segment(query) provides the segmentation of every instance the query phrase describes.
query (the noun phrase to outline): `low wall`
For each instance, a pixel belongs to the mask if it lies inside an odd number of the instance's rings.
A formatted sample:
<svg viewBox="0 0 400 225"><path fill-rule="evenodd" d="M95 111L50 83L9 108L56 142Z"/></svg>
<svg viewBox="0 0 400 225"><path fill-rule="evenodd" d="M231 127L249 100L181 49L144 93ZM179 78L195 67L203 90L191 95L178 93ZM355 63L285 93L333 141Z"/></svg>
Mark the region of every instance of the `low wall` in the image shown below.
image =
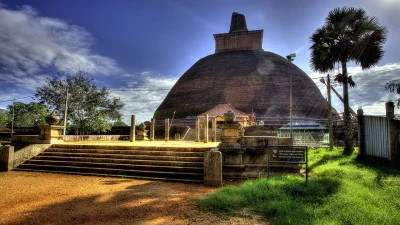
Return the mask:
<svg viewBox="0 0 400 225"><path fill-rule="evenodd" d="M243 138L239 139L240 147L235 143L221 143L218 147L222 154L223 162L223 179L241 179L256 178L264 176L268 167L269 158L268 157L269 146L287 146L291 144L291 139L286 137L256 136L244 136ZM283 168L282 166L271 168L274 171L299 172L299 165L290 165Z"/></svg>
<svg viewBox="0 0 400 225"><path fill-rule="evenodd" d="M30 145L25 147L18 150L15 150L14 146L7 145L1 146L0 147L0 171L9 171L17 167L33 157L37 156L51 146L50 144L32 144Z"/></svg>
<svg viewBox="0 0 400 225"><path fill-rule="evenodd" d="M12 143L17 143L34 144L42 144L43 142L39 135L13 135L11 139Z"/></svg>
<svg viewBox="0 0 400 225"><path fill-rule="evenodd" d="M62 139L66 142L88 141L110 141L125 140L129 140L129 135L65 135Z"/></svg>
<svg viewBox="0 0 400 225"><path fill-rule="evenodd" d="M14 152L13 167L14 168L20 165L33 157L38 155L44 151L52 145L49 144L32 144L30 145L25 147L19 150Z"/></svg>

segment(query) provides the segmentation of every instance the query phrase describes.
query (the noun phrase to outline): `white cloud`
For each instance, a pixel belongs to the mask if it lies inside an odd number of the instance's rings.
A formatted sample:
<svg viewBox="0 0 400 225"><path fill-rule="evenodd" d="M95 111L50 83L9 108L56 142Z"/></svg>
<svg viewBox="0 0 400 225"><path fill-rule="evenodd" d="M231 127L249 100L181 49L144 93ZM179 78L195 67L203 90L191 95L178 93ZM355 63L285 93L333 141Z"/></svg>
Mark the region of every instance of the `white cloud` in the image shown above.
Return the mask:
<svg viewBox="0 0 400 225"><path fill-rule="evenodd" d="M125 123L130 124L130 117L132 114L136 115L136 122L139 123L150 120L153 116L154 112L164 99L177 80L176 78L163 77L159 75L157 77L152 71L140 72L142 81L141 85L137 85L133 89L131 84L126 84L128 86L117 89L111 89L111 96L114 97L120 98L125 104L121 111L123 115L123 119Z"/></svg>
<svg viewBox="0 0 400 225"><path fill-rule="evenodd" d="M72 25L64 21L57 19L40 16L37 11L28 6L24 6L17 10L6 9L0 5L0 70L2 74L0 77L1 82L15 82L15 79L11 81L7 78L11 76L18 77L24 77L31 76L50 66L54 66L58 70L67 71L71 73L80 70L93 74L112 74L120 71L116 63L113 59L99 55L91 51L91 46L94 40L90 33L80 26ZM7 73L8 76L2 75Z"/></svg>
<svg viewBox="0 0 400 225"><path fill-rule="evenodd" d="M391 100L393 101L399 97L385 89L385 84L391 80L398 79L400 72L400 63L394 63L375 67L369 70L362 71L360 67L349 67L348 70L349 76L352 76L357 86L354 88L350 88L349 95L350 106L355 111L360 107L364 109L364 114L371 115L385 115L385 102ZM343 105L332 91L332 104L334 108L339 111L343 111ZM334 85L334 88L342 95L343 91L341 85ZM309 77L317 77L326 76L325 74L311 73ZM323 86L318 79L314 79L314 81L320 88ZM320 90L325 97L326 95L326 87ZM330 73L335 74L336 72ZM331 80L333 80L332 76Z"/></svg>

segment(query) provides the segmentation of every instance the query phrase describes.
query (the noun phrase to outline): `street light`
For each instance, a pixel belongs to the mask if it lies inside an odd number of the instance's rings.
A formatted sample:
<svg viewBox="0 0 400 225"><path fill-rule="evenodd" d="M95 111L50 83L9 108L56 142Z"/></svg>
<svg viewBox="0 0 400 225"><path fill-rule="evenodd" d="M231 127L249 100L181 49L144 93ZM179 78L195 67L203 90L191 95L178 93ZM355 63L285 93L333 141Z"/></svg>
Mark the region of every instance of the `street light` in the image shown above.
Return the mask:
<svg viewBox="0 0 400 225"><path fill-rule="evenodd" d="M289 68L290 84L290 138L291 136L292 146L293 144L293 137L292 120L292 89L292 79L291 68ZM296 54L294 53L289 54L291 55L286 56L287 60L290 62L294 61L294 59L296 56Z"/></svg>

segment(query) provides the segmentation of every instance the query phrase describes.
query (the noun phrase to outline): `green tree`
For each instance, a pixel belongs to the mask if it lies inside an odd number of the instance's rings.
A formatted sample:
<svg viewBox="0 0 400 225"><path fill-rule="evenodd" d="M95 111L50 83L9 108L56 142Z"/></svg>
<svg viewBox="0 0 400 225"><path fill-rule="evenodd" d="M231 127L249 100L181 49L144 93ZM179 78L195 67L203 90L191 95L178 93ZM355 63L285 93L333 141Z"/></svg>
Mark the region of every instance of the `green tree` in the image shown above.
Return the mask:
<svg viewBox="0 0 400 225"><path fill-rule="evenodd" d="M334 79L343 84L344 112L345 138L345 145L344 154L350 154L354 151L353 142L353 133L351 117L349 109L349 105L348 86L356 86L351 77L352 76L348 76L347 67L347 62L354 62L363 69L368 69L377 64L383 56L384 52L381 47L386 41L387 31L386 27L380 25L377 17L369 17L363 9L359 9L343 7L332 10L325 19L325 24L314 32L310 38L312 45L310 48L311 52L311 60L310 64L313 70L325 73L329 71L333 71L336 63L341 64L342 71Z"/></svg>
<svg viewBox="0 0 400 225"><path fill-rule="evenodd" d="M5 127L7 126L9 121L9 116L8 118L9 113L8 110L4 109L0 109L0 127Z"/></svg>
<svg viewBox="0 0 400 225"><path fill-rule="evenodd" d="M40 125L44 125L46 124L45 117L50 113L46 106L40 103L34 102L32 102L28 104L26 104L22 102L15 102L14 105L8 105L7 108L8 114L9 112L8 118L10 118L8 121L8 126L11 126L11 120L13 113L13 109L14 111L14 127L34 127Z"/></svg>
<svg viewBox="0 0 400 225"><path fill-rule="evenodd" d="M398 80L394 80L389 82L385 85L385 89L395 94L396 94L400 95L400 79L396 79ZM397 102L397 107L400 108L400 98L396 100Z"/></svg>
<svg viewBox="0 0 400 225"><path fill-rule="evenodd" d="M93 78L92 78L86 73L82 72L78 72L71 76L67 76L63 73L59 73L55 76L46 80L46 84L38 88L35 95L40 101L45 103L50 109L56 111L58 114L63 115L67 88L69 93L68 98L67 121L70 126L68 130L76 134L100 133L105 132L111 129L110 121L113 121L121 119L121 114L119 111L125 104L118 99L109 97L110 92L106 87L98 88Z"/></svg>
<svg viewBox="0 0 400 225"><path fill-rule="evenodd" d="M112 126L118 127L127 126L128 126L126 123L121 120L118 120L114 122Z"/></svg>

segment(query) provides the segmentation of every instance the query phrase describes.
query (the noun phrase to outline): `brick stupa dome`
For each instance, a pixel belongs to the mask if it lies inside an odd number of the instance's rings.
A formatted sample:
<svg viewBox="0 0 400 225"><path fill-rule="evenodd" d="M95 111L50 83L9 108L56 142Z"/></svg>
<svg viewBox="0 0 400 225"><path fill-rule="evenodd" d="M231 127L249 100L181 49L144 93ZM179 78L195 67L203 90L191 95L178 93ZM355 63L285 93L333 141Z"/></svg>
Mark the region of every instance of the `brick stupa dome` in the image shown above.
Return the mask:
<svg viewBox="0 0 400 225"><path fill-rule="evenodd" d="M170 91L155 113L154 118L158 119L171 118L175 111L175 118L193 118L220 104L229 104L243 112L255 112L258 118L262 117L288 119L290 112L290 72L292 76L293 104L293 118L326 119L328 115L328 109L327 102L322 95L319 89L306 73L283 57L274 53L262 50L262 40L263 30L247 31L247 27L243 27L244 15L233 13L230 33L214 35L216 42L216 53L205 57L196 62L193 66L182 75ZM239 24L240 29L235 30L235 22ZM234 20L239 15L239 21ZM333 115L337 115L336 110Z"/></svg>

